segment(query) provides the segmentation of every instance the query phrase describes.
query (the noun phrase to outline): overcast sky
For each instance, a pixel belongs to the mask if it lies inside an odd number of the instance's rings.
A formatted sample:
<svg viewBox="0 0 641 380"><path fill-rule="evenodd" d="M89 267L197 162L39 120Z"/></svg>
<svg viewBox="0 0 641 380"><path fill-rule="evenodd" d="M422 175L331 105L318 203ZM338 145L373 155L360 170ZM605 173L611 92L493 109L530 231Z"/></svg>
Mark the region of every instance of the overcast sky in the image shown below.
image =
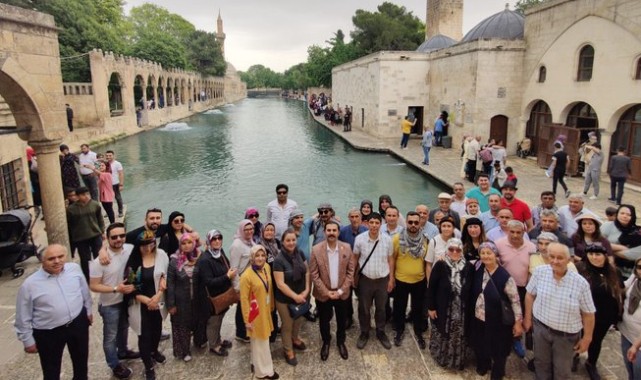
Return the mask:
<svg viewBox="0 0 641 380"><path fill-rule="evenodd" d="M284 0L222 0L216 1L194 0L126 0L126 13L133 7L149 2L166 8L171 12L180 15L200 29L210 32L216 32L216 18L220 10L224 23L226 60L230 62L239 70L246 71L252 64L262 64L280 73L288 68L307 59L307 47L314 44L325 46L325 41L331 38L339 28L348 36L353 29L351 19L357 9L372 11L385 0L322 0L318 1ZM516 0L467 0L464 6L463 33L467 32L483 19L504 9L507 2L512 8ZM426 0L391 0L393 4L401 5L425 22L426 12Z"/></svg>

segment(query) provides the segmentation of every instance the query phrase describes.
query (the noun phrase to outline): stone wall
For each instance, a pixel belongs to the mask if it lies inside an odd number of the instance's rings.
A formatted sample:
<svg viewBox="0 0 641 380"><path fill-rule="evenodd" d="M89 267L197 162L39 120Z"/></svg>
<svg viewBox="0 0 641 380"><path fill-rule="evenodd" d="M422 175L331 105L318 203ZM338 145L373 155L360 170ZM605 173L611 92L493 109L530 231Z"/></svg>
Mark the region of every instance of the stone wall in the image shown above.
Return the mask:
<svg viewBox="0 0 641 380"><path fill-rule="evenodd" d="M74 129L89 127L99 124L98 111L93 93L93 88L92 83L64 83L63 87L63 91L65 95L65 103L70 105L74 112Z"/></svg>
<svg viewBox="0 0 641 380"><path fill-rule="evenodd" d="M425 40L439 34L444 35L459 41L463 38L462 30L463 28L463 14L464 0L427 0L426 11L426 33Z"/></svg>

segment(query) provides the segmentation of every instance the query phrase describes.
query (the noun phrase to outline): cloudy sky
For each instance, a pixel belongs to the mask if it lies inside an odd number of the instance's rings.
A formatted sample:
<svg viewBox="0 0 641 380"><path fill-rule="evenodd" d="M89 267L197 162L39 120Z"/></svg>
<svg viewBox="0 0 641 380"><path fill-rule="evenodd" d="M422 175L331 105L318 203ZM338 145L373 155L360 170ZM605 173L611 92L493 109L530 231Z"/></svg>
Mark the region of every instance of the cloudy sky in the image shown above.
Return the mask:
<svg viewBox="0 0 641 380"><path fill-rule="evenodd" d="M194 0L127 0L126 11L135 6L148 2L164 7L190 21L196 28L210 32L215 32L217 15L220 10L224 23L226 59L239 70L245 70L253 64L262 64L276 71L281 72L298 63L306 61L308 46L316 44L325 46L325 41L331 38L339 28L348 36L353 29L351 19L357 9L372 11L385 0L322 0L318 1L284 0L222 0L216 1ZM512 8L516 0L466 0L464 8L463 32L465 33L485 18L504 9L507 2ZM425 21L427 0L391 0L392 3L404 6L415 15Z"/></svg>

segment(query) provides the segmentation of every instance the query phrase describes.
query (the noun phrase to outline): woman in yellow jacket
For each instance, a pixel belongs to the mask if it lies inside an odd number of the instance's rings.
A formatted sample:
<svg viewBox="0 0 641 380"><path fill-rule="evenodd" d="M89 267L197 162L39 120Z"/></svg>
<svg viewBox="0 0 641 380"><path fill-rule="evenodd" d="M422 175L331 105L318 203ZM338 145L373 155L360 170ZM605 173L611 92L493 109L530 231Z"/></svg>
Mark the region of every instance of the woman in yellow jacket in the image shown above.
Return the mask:
<svg viewBox="0 0 641 380"><path fill-rule="evenodd" d="M271 315L274 308L273 289L271 273L271 269L266 262L267 256L265 248L261 245L254 245L251 249L251 270L245 270L240 279L240 299L243 318L251 343L252 364L255 376L260 379L279 379L279 374L274 371L269 342L270 335L274 328Z"/></svg>

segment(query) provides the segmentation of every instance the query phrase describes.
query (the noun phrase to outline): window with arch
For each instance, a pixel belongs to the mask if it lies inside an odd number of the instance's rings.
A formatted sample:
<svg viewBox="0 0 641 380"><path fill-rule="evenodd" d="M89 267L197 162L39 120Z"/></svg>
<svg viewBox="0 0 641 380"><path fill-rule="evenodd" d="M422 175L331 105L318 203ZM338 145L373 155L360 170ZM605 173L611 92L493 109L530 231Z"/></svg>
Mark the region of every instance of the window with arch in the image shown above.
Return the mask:
<svg viewBox="0 0 641 380"><path fill-rule="evenodd" d="M594 58L595 53L594 48L590 45L585 45L580 51L579 56L577 81L590 81L592 77Z"/></svg>
<svg viewBox="0 0 641 380"><path fill-rule="evenodd" d="M641 58L639 58L636 63L635 78L637 80L641 80Z"/></svg>
<svg viewBox="0 0 641 380"><path fill-rule="evenodd" d="M539 69L539 73L538 80L539 83L544 83L546 80L546 76L547 70L545 66L541 66Z"/></svg>

